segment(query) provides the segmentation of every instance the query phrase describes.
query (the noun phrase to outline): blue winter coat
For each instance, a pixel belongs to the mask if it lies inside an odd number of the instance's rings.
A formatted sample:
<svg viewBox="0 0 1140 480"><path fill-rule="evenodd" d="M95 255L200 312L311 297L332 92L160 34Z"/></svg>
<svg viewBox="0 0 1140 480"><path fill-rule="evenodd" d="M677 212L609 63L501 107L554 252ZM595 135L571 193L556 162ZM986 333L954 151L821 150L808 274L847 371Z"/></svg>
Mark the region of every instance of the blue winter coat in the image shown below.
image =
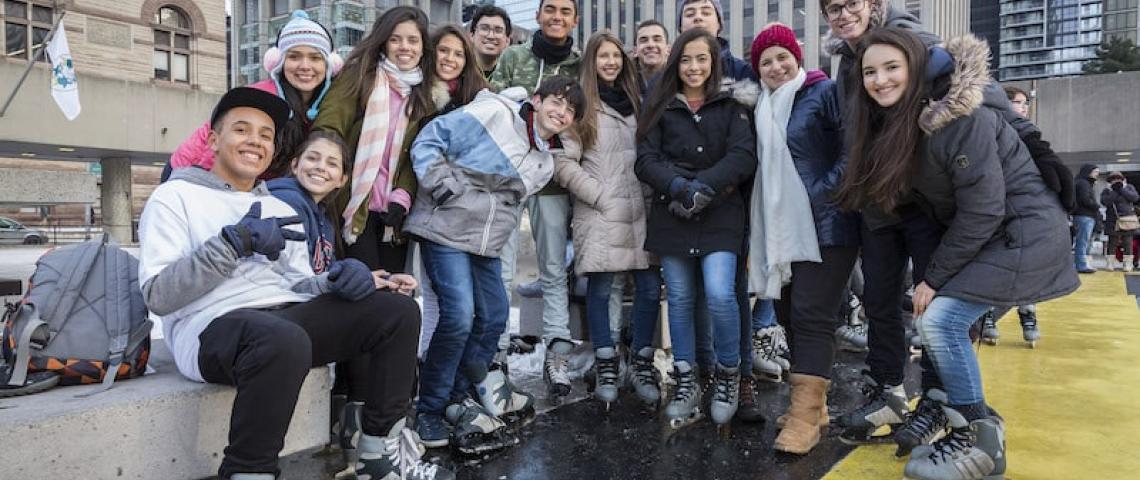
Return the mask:
<svg viewBox="0 0 1140 480"><path fill-rule="evenodd" d="M811 202L816 231L821 247L846 246L858 246L860 237L859 226L860 217L857 213L841 211L834 203L833 198L841 179L846 163L843 147L842 114L838 98L837 84L831 80L824 80L803 87L797 94L787 128L787 142L796 170L804 184Z"/></svg>
<svg viewBox="0 0 1140 480"><path fill-rule="evenodd" d="M266 183L272 195L288 204L296 210L301 218L306 235L306 241L310 258L310 263L315 273L323 273L335 259L332 254L335 241L335 231L323 204L316 203L308 192L304 190L295 177L286 177L271 180Z"/></svg>

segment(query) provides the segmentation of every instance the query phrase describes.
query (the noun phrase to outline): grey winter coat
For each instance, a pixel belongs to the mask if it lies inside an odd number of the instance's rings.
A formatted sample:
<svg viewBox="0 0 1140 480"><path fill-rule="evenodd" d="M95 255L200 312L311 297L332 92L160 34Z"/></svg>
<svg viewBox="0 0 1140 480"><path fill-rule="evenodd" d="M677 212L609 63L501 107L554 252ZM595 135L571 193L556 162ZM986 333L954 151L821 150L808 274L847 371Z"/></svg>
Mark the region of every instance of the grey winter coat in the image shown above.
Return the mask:
<svg viewBox="0 0 1140 480"><path fill-rule="evenodd" d="M470 103L450 113L435 118L420 131L411 150L412 163L419 185L412 209L405 223L405 232L467 253L487 257L498 257L503 246L517 226L524 199L544 187L553 176L554 157L564 154L578 156L578 152L563 148L537 148L531 140L531 135L524 117L533 109L528 102L521 106L509 98L484 90Z"/></svg>
<svg viewBox="0 0 1140 480"><path fill-rule="evenodd" d="M948 41L945 49L955 58L947 95L926 105L918 121L924 132L921 161L912 174L911 184L917 204L947 229L926 271L925 282L939 294L984 304L1007 307L1045 301L1071 293L1080 286L1072 259L1066 214L1057 195L1048 189L1017 131L1003 119L1000 104L994 105L983 93L991 81L988 70L989 49L984 41L968 36Z"/></svg>
<svg viewBox="0 0 1140 480"><path fill-rule="evenodd" d="M1140 195L1133 185L1126 185L1122 184L1118 191L1111 186L1103 190L1100 196L1100 203L1106 207L1106 213L1105 232L1111 234L1116 232L1116 223L1119 216L1126 216L1135 214L1134 205L1140 202ZM1137 230L1131 230L1127 233L1137 233Z"/></svg>
<svg viewBox="0 0 1140 480"><path fill-rule="evenodd" d="M646 213L641 184L633 171L637 155L635 138L637 125L634 115L624 117L611 107L603 103L596 109L597 121L597 138L594 146L582 154L580 161L565 155L556 159L555 180L575 196L571 226L576 275L600 272L622 272L648 268L648 254L643 248L646 235Z"/></svg>

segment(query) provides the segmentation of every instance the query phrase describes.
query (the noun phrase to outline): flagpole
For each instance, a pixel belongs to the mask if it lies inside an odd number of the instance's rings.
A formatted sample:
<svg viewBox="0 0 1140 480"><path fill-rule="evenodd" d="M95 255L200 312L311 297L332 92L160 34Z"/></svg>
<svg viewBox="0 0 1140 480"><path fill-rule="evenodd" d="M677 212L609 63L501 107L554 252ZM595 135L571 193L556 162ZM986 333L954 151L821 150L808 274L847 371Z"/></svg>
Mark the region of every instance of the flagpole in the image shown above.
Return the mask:
<svg viewBox="0 0 1140 480"><path fill-rule="evenodd" d="M0 118L4 116L11 103L37 61L44 56L48 44L54 37L55 32L61 24L63 18L67 11L61 11L60 16L56 21L43 43L37 52L34 53L20 79L0 110Z"/></svg>

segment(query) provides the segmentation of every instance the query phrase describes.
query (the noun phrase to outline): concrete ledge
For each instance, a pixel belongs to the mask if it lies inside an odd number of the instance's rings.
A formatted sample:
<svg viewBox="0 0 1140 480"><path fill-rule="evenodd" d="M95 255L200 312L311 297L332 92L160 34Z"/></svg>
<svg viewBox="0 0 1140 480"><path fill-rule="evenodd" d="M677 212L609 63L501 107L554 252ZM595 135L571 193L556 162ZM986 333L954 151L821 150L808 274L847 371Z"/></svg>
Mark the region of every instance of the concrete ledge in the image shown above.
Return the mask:
<svg viewBox="0 0 1140 480"><path fill-rule="evenodd" d="M25 480L70 478L97 479L198 479L215 475L226 443L231 408L235 390L231 387L194 383L178 375L163 341L154 341L151 363L156 372L137 379L119 382L109 391L87 398L74 397L95 387L60 387L41 394L0 401L0 478ZM327 368L319 367L310 371L305 381L285 442L283 455L323 445L328 441L330 376Z"/></svg>

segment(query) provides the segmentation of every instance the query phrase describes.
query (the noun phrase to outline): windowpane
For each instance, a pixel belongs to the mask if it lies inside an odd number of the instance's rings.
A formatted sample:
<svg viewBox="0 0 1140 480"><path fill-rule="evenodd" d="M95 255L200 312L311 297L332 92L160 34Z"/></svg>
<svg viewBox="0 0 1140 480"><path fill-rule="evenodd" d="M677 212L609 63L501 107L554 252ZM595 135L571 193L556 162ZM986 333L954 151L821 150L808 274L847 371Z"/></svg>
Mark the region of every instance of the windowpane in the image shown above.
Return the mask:
<svg viewBox="0 0 1140 480"><path fill-rule="evenodd" d="M5 15L7 16L27 19L27 4L24 2L5 0Z"/></svg>
<svg viewBox="0 0 1140 480"><path fill-rule="evenodd" d="M153 58L155 77L157 79L166 80L170 80L169 57L169 52L157 51L157 50L153 52Z"/></svg>
<svg viewBox="0 0 1140 480"><path fill-rule="evenodd" d="M46 47L46 43L50 30L42 28L34 27L32 30L32 48L31 53L33 55L41 49ZM46 51L45 54L39 59L42 61L47 61Z"/></svg>
<svg viewBox="0 0 1140 480"><path fill-rule="evenodd" d="M16 56L26 58L27 32L26 26L18 24L5 23L6 47L5 51L8 56Z"/></svg>
<svg viewBox="0 0 1140 480"><path fill-rule="evenodd" d="M49 7L34 5L33 8L33 21L37 22L46 23L53 23L52 9Z"/></svg>
<svg viewBox="0 0 1140 480"><path fill-rule="evenodd" d="M282 15L288 13L289 9L288 6L289 0L274 0L273 5L272 16Z"/></svg>
<svg viewBox="0 0 1140 480"><path fill-rule="evenodd" d="M189 27L189 23L185 16L180 11L173 8L166 7L159 9L157 23L173 27L188 29Z"/></svg>
<svg viewBox="0 0 1140 480"><path fill-rule="evenodd" d="M169 47L171 42L171 36L170 32L162 30L154 30L154 44L157 46L162 46Z"/></svg>
<svg viewBox="0 0 1140 480"><path fill-rule="evenodd" d="M178 54L174 54L172 57L172 80L182 82L189 82L188 67L188 55Z"/></svg>
<svg viewBox="0 0 1140 480"><path fill-rule="evenodd" d="M189 49L190 47L190 43L189 36L185 35L175 34L174 37L174 48Z"/></svg>
<svg viewBox="0 0 1140 480"><path fill-rule="evenodd" d="M306 9L319 6L321 2L320 0L304 0L303 5L304 8Z"/></svg>

